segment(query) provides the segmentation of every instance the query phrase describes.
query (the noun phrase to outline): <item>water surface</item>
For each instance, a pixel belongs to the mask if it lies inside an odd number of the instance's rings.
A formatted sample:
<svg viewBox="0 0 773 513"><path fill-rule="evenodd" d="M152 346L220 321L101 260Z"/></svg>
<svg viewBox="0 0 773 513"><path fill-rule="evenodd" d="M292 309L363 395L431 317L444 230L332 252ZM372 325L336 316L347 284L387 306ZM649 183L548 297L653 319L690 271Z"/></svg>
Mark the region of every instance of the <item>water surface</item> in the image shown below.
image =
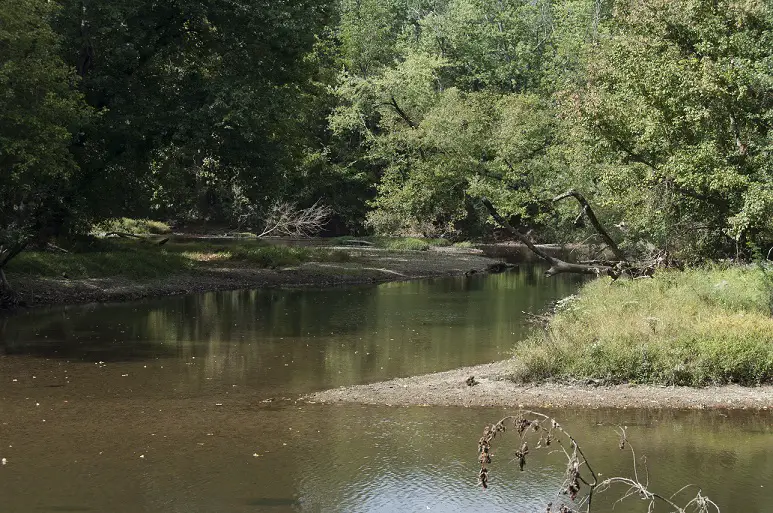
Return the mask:
<svg viewBox="0 0 773 513"><path fill-rule="evenodd" d="M51 308L0 320L0 457L8 460L0 469L0 511L203 512L542 511L562 481L562 459L535 453L523 474L510 461L517 445L510 439L497 448L488 492L477 488L476 444L483 425L507 413L499 409L366 407L304 404L295 401L299 394L332 386L361 383L492 361L505 356L527 329L522 311L540 311L550 300L567 295L578 285L571 279L544 279L538 270L526 268L516 273L319 290L277 290L224 292L120 304ZM638 452L647 455L652 483L671 493L687 482L696 482L727 511L768 512L773 496L773 437L769 413L709 412L564 411L554 413L584 442L598 469L606 474L628 472L631 454L618 452L614 424L627 425ZM637 502L618 507L617 511L644 511Z"/></svg>

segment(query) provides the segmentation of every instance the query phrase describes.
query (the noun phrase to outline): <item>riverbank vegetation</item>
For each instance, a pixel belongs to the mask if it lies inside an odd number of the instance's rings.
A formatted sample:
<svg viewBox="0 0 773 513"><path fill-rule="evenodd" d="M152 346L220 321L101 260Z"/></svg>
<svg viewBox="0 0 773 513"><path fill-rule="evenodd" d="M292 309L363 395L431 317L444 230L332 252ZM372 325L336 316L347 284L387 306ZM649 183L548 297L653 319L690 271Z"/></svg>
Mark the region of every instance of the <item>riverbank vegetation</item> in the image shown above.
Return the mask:
<svg viewBox="0 0 773 513"><path fill-rule="evenodd" d="M562 302L546 326L516 347L514 377L517 381L576 380L610 384L631 383L702 386L734 383L752 385L773 382L773 270L756 267L712 267L682 271L665 271L657 273L652 279L609 281L605 279L594 280L586 284L577 295Z"/></svg>
<svg viewBox="0 0 773 513"><path fill-rule="evenodd" d="M199 271L221 267L248 266L260 269L297 265L308 261L325 262L342 262L350 260L349 252L312 248L279 246L260 241L231 241L226 244L206 242L180 242L170 241L160 246L149 240L145 242L110 240L98 240L86 247L68 253L56 252L26 251L9 263L8 271L17 275L36 278L54 278L77 279L120 277L139 279L160 278L183 274L194 274Z"/></svg>
<svg viewBox="0 0 773 513"><path fill-rule="evenodd" d="M425 251L432 247L447 247L452 245L451 240L440 238L399 237L374 236L366 236L362 237L339 237L331 240L330 244L337 244L355 246L364 246L396 251ZM468 244L459 243L461 247L470 247L468 240Z"/></svg>

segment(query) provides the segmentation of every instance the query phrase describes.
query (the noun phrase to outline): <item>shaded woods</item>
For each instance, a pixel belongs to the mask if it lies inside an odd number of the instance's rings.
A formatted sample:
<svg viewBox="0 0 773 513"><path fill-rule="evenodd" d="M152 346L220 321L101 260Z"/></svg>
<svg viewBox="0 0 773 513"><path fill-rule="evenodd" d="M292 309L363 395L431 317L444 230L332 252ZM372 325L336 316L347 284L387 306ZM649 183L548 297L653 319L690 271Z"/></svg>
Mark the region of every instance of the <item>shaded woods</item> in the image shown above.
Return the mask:
<svg viewBox="0 0 773 513"><path fill-rule="evenodd" d="M544 242L610 241L575 219L573 207L548 200L569 189L583 192L630 255L658 248L691 259L764 256L773 245L770 141L772 17L769 2L724 0L554 0L494 2L479 0L381 0L276 3L259 1L239 5L211 0L166 4L7 0L0 9L0 167L0 269L26 245L86 235L95 222L118 217L150 217L185 222L217 222L258 232L277 208L307 209L318 201L336 213L325 227L339 233L377 233L468 238L490 234L493 226L480 199L487 195L506 219L524 233L534 230Z"/></svg>

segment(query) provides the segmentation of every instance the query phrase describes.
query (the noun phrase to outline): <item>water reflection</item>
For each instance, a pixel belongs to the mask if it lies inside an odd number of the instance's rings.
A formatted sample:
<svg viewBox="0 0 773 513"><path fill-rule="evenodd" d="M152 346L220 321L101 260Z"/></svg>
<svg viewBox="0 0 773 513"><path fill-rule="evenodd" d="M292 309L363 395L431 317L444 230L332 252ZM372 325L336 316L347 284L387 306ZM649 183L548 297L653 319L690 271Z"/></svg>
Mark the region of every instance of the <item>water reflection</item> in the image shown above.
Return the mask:
<svg viewBox="0 0 773 513"><path fill-rule="evenodd" d="M344 384L352 384L449 369L503 358L524 332L523 311L542 310L548 301L567 295L577 286L576 278L547 279L538 269L527 267L522 271L502 274L383 284L376 286L315 290L274 289L214 293L133 303L63 308L34 312L2 321L2 348L7 355L25 355L89 362L127 363L161 359L184 375L189 392L197 390L205 380L218 380L262 390L300 392Z"/></svg>
<svg viewBox="0 0 773 513"><path fill-rule="evenodd" d="M549 300L569 294L577 284L567 279L544 279L538 270L524 268L520 273L322 290L275 290L220 293L129 303L38 310L0 321L0 457L8 460L0 469L0 511L108 511L112 513L371 512L471 512L542 511L562 481L563 460L532 453L525 473L509 462L517 445L507 437L496 446L489 491L477 488L476 444L482 427L508 413L498 409L365 407L308 405L295 401L296 394L335 385L358 383L494 360L507 353L525 331L521 311L540 311ZM652 484L669 494L688 481L698 484L728 512L764 513L773 501L773 440L770 413L716 412L565 411L555 413L582 442L598 469L608 475L630 472L631 454L618 451L612 424L626 425L639 454L647 454ZM618 507L617 511L645 512L647 507L635 501ZM600 511L610 511L609 500Z"/></svg>
<svg viewBox="0 0 773 513"><path fill-rule="evenodd" d="M330 466L331 472L304 471L300 494L305 503L318 505L313 511L510 511L543 512L548 501L561 502L556 493L562 484L566 461L562 455L531 450L525 472L519 472L513 454L519 445L514 432L496 440L489 489L485 492L476 487L477 471L475 445L483 425L511 412L483 409L404 408L393 412L389 421L381 421L379 408L364 408L354 413L351 408L333 409L330 425L346 425L348 429L330 439L308 465ZM768 503L773 497L773 449L770 444L773 431L768 413L730 412L662 412L610 410L570 411L551 411L581 443L597 471L607 475L632 475L632 453L619 450L615 424L627 426L628 435L638 454L641 480L649 479L652 488L669 496L687 483L696 485L683 504L700 489L718 503L724 512L760 513L769 511ZM613 489L597 498L595 511L612 511L615 501L625 493L624 489ZM635 498L617 506L616 511L647 512L647 505ZM369 441L377 448L367 450L358 444L361 439ZM734 454L731 462L723 460L729 451ZM350 429L358 433L357 438L347 437Z"/></svg>

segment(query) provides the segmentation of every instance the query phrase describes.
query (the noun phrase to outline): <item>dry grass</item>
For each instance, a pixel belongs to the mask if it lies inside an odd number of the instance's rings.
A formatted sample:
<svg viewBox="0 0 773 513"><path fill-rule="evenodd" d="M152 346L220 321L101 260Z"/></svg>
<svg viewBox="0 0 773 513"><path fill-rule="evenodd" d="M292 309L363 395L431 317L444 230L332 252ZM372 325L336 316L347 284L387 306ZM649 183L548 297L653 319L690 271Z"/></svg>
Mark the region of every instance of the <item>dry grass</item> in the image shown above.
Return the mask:
<svg viewBox="0 0 773 513"><path fill-rule="evenodd" d="M773 382L773 318L771 312L773 297L773 271L746 267L715 268L660 272L652 280L630 280L611 283L603 278L585 285L576 300L567 302L554 316L545 330L534 335L515 349L516 362L515 374L516 380L533 381L553 379L594 379L612 383L624 382L699 386L713 384L737 383L747 385Z"/></svg>

